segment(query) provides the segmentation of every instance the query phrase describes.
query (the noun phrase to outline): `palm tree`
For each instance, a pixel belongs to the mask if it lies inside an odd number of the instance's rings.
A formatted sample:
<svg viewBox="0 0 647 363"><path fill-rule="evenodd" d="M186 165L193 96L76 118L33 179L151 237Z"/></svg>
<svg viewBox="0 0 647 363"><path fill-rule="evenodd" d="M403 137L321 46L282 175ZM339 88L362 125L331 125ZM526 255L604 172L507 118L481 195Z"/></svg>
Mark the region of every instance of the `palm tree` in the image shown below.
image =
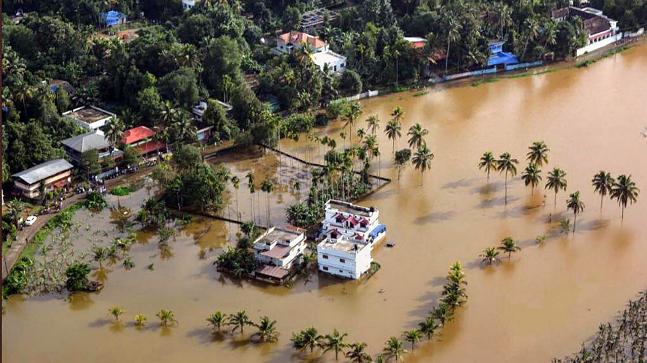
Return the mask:
<svg viewBox="0 0 647 363"><path fill-rule="evenodd" d="M262 182L261 186L261 190L266 193L267 217L267 225L270 226L271 222L270 209L271 211L270 205L270 201L269 199L270 195L274 189L274 185L272 181L269 179L267 179Z"/></svg>
<svg viewBox="0 0 647 363"><path fill-rule="evenodd" d="M142 314L138 314L134 316L135 326L140 328L144 326L146 324L147 320L146 316Z"/></svg>
<svg viewBox="0 0 647 363"><path fill-rule="evenodd" d="M445 74L447 74L448 69L448 65L450 50L450 46L451 42L459 39L461 26L457 21L453 14L448 14L446 18L447 24L446 23L447 35L447 48L445 56Z"/></svg>
<svg viewBox="0 0 647 363"><path fill-rule="evenodd" d="M372 115L366 120L368 127L367 125L368 130L370 130L372 135L375 135L377 130L379 129L379 125L380 121L378 117L376 115Z"/></svg>
<svg viewBox="0 0 647 363"><path fill-rule="evenodd" d="M124 128L124 124L122 120L118 118L114 118L106 127L106 131L105 132L106 138L110 143L113 150L116 148L118 142L122 141L121 140Z"/></svg>
<svg viewBox="0 0 647 363"><path fill-rule="evenodd" d="M492 152L488 151L482 155L482 156L479 161L478 166L479 170L485 170L487 177L489 183L490 173L492 170L496 170L497 164L496 160Z"/></svg>
<svg viewBox="0 0 647 363"><path fill-rule="evenodd" d="M232 329L232 333L236 331L239 330L242 335L244 332L244 327L247 325L252 325L252 323L248 316L244 310L243 310L229 316L227 324L233 327Z"/></svg>
<svg viewBox="0 0 647 363"><path fill-rule="evenodd" d="M611 191L610 195L612 199L617 199L619 204L622 208L622 222L624 219L624 210L628 203L632 204L636 202L640 190L636 187L635 183L631 179L631 175L628 176L624 175L620 175L613 185Z"/></svg>
<svg viewBox="0 0 647 363"><path fill-rule="evenodd" d="M218 311L212 313L206 320L212 327L215 333L220 331L223 324L225 323L226 317L222 312Z"/></svg>
<svg viewBox="0 0 647 363"><path fill-rule="evenodd" d="M600 194L601 198L600 205L600 211L602 210L603 204L603 200L606 195L611 193L613 184L615 182L610 173L602 170L595 174L592 180L592 184L594 187L596 193Z"/></svg>
<svg viewBox="0 0 647 363"><path fill-rule="evenodd" d="M584 203L580 200L579 193L579 191L573 192L575 193L570 194L569 198L567 201L567 209L572 210L574 214L573 233L575 233L577 215L583 211L585 207Z"/></svg>
<svg viewBox="0 0 647 363"><path fill-rule="evenodd" d="M240 180L237 176L233 176L231 179L232 186L235 188L236 192L236 212L237 218L241 218L240 217L238 202L238 190L240 186Z"/></svg>
<svg viewBox="0 0 647 363"><path fill-rule="evenodd" d="M430 316L434 319L439 321L441 325L444 325L446 321L450 321L453 317L453 309L449 308L451 307L445 303L441 303L432 310Z"/></svg>
<svg viewBox="0 0 647 363"><path fill-rule="evenodd" d="M545 189L550 189L554 191L554 207L556 207L556 201L557 193L561 190L566 190L567 186L566 173L561 169L556 167L552 171L548 173L547 180L545 187Z"/></svg>
<svg viewBox="0 0 647 363"><path fill-rule="evenodd" d="M109 309L109 313L114 317L115 321L119 321L120 316L124 314L126 312L123 308L118 306L115 306Z"/></svg>
<svg viewBox="0 0 647 363"><path fill-rule="evenodd" d="M400 124L402 118L404 114L404 113L400 107L398 106L396 106L392 112L391 115L392 119L396 121L397 124Z"/></svg>
<svg viewBox="0 0 647 363"><path fill-rule="evenodd" d="M491 265L498 262L499 261L498 254L499 256L499 251L494 247L488 247L483 250L483 251L481 255L478 256L482 258L482 263L486 264Z"/></svg>
<svg viewBox="0 0 647 363"><path fill-rule="evenodd" d="M400 179L401 171L407 164L411 158L411 150L406 148L395 153L395 166L397 170L398 174L398 182Z"/></svg>
<svg viewBox="0 0 647 363"><path fill-rule="evenodd" d="M422 338L422 334L420 330L416 329L411 329L413 330L405 331L404 334L405 340L411 343L411 350L415 350L415 343L419 342Z"/></svg>
<svg viewBox="0 0 647 363"><path fill-rule="evenodd" d="M311 354L315 348L321 345L319 344L323 338L314 327L310 327L298 333L294 334L291 340L293 342L293 346L298 349L301 350L309 349Z"/></svg>
<svg viewBox="0 0 647 363"><path fill-rule="evenodd" d="M392 139L392 151L394 155L395 153L395 143L396 139L401 137L401 126L399 121L394 118L388 122L385 128L385 132L387 136L391 141Z"/></svg>
<svg viewBox="0 0 647 363"><path fill-rule="evenodd" d="M255 180L254 176L251 171L246 174L246 175L248 186L250 193L250 200L251 216L253 221L255 220L254 209L254 202L253 204L255 190L255 186L254 184Z"/></svg>
<svg viewBox="0 0 647 363"><path fill-rule="evenodd" d="M530 185L533 196L536 185L542 180L541 171L536 164L532 163L527 166L522 174L522 178L526 186Z"/></svg>
<svg viewBox="0 0 647 363"><path fill-rule="evenodd" d="M517 242L510 237L507 237L502 240L500 245L498 249L508 254L508 259L512 258L511 257L511 254L520 250L520 248L517 244Z"/></svg>
<svg viewBox="0 0 647 363"><path fill-rule="evenodd" d="M527 159L530 164L534 164L538 167L542 167L543 165L548 163L548 153L550 150L547 146L543 141L536 141L529 147L529 151L527 154Z"/></svg>
<svg viewBox="0 0 647 363"><path fill-rule="evenodd" d="M361 105L357 102L351 102L348 107L344 115L346 122L344 128L349 125L350 129L350 143L352 146L352 141L353 125L362 114L362 110Z"/></svg>
<svg viewBox="0 0 647 363"><path fill-rule="evenodd" d="M438 325L435 320L432 316L427 316L424 321L420 322L418 325L421 333L426 335L429 341L432 337L435 331L438 327Z"/></svg>
<svg viewBox="0 0 647 363"><path fill-rule="evenodd" d="M422 145L422 147L417 150L412 159L412 162L416 170L420 170L421 174L421 185L423 184L424 178L424 172L431 167L431 162L434 158L434 154L428 149L426 145Z"/></svg>
<svg viewBox="0 0 647 363"><path fill-rule="evenodd" d="M365 352L367 344L362 342L360 343L353 343L348 346L349 350L345 353L345 357L352 363L367 363L372 361L372 360L369 354Z"/></svg>
<svg viewBox="0 0 647 363"><path fill-rule="evenodd" d="M395 359L396 362L400 360L400 358L408 351L403 347L403 343L395 337L390 337L385 344L383 351L386 357Z"/></svg>
<svg viewBox="0 0 647 363"><path fill-rule="evenodd" d="M262 342L272 342L278 340L278 333L275 326L277 321L271 320L266 316L262 316L260 320L259 324L254 325L259 329L256 334Z"/></svg>
<svg viewBox="0 0 647 363"><path fill-rule="evenodd" d="M99 246L93 246L92 251L93 255L93 259L99 263L99 269L103 269L102 263L108 258L109 251L107 247Z"/></svg>
<svg viewBox="0 0 647 363"><path fill-rule="evenodd" d="M177 323L177 320L175 319L174 312L171 310L161 309L156 315L160 320L160 325L164 327L168 327L169 324L173 323Z"/></svg>
<svg viewBox="0 0 647 363"><path fill-rule="evenodd" d="M419 123L417 123L410 127L407 133L409 137L408 143L411 148L415 147L419 149L423 144L427 145L423 138L428 134L428 130L423 128Z"/></svg>
<svg viewBox="0 0 647 363"><path fill-rule="evenodd" d="M518 164L518 159L512 158L508 152L504 152L506 153L501 154L499 160L497 160L497 169L500 173L505 172L505 197L504 201L507 206L507 187L508 173L513 177L517 174L516 164Z"/></svg>
<svg viewBox="0 0 647 363"><path fill-rule="evenodd" d="M348 346L343 340L349 335L346 333L341 334L337 329L334 329L333 333L325 335L323 342L320 343L320 346L324 349L323 354L330 350L335 350L335 360L338 360L338 355L340 351L342 352Z"/></svg>

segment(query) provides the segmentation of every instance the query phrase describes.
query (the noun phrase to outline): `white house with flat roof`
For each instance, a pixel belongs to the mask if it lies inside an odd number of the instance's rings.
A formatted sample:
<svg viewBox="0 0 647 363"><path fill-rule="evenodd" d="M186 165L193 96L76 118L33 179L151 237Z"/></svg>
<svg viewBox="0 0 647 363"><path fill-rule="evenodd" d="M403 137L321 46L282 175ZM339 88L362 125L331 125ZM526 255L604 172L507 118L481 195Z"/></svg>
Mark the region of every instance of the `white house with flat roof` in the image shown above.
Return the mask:
<svg viewBox="0 0 647 363"><path fill-rule="evenodd" d="M63 113L62 116L69 118L81 127L89 131L93 131L101 128L116 118L116 114L94 106L83 106Z"/></svg>
<svg viewBox="0 0 647 363"><path fill-rule="evenodd" d="M185 12L191 9L195 6L196 1L194 0L182 0L182 6Z"/></svg>
<svg viewBox="0 0 647 363"><path fill-rule="evenodd" d="M372 207L368 208L350 203L336 200L329 200L325 206L325 215L319 235L324 239L317 245L317 258L320 271L341 277L357 279L370 269L372 258L371 253L373 246L384 238L386 234L386 227L379 223L379 211Z"/></svg>
<svg viewBox="0 0 647 363"><path fill-rule="evenodd" d="M323 52L315 53L311 54L311 59L323 72L326 68L330 71L334 73L343 73L345 70L347 61L346 57L334 52L330 50L327 50Z"/></svg>
<svg viewBox="0 0 647 363"><path fill-rule="evenodd" d="M318 269L325 273L345 278L354 279L358 279L370 269L372 259L371 254L372 248L372 244L364 244L350 241L341 236L336 239L327 237L317 245L317 255Z"/></svg>
<svg viewBox="0 0 647 363"><path fill-rule="evenodd" d="M299 230L291 230L275 227L271 227L254 241L253 246L255 256L259 266L255 272L255 276L263 280L274 282L281 282L288 276L293 265L300 260L306 248L306 238L304 233Z"/></svg>

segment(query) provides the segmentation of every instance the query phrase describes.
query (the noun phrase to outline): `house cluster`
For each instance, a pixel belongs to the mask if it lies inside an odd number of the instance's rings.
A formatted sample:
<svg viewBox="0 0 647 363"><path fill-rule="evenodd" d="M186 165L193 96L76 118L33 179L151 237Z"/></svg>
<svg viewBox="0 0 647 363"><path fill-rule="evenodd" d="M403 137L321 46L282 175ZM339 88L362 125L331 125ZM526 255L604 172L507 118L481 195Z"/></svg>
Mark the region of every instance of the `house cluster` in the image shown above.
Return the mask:
<svg viewBox="0 0 647 363"><path fill-rule="evenodd" d="M371 253L373 246L382 240L386 232L386 227L379 223L379 212L373 208L368 208L341 201L331 200L326 203L325 215L320 233L321 239L317 245L317 261L319 271L339 277L350 279L360 279L371 267L372 258ZM306 238L304 233L298 229L272 227L255 240L253 246L258 267L255 272L255 277L263 281L280 284L286 281L294 274L296 266L303 261L303 255L306 249Z"/></svg>
<svg viewBox="0 0 647 363"><path fill-rule="evenodd" d="M576 56L580 56L612 44L622 39L623 35L618 26L616 20L611 19L604 15L602 11L594 8L588 7L579 8L574 6L567 7L556 9L552 11L552 18L558 21L562 21L576 17L581 19L587 34L587 44L583 47L576 50Z"/></svg>
<svg viewBox="0 0 647 363"><path fill-rule="evenodd" d="M276 46L273 51L277 54L289 54L297 50L306 49L310 52L310 56L312 60L322 71L327 70L334 73L344 73L347 61L346 57L334 52L329 49L329 44L317 36L313 36L304 32L292 31L278 36L276 42Z"/></svg>

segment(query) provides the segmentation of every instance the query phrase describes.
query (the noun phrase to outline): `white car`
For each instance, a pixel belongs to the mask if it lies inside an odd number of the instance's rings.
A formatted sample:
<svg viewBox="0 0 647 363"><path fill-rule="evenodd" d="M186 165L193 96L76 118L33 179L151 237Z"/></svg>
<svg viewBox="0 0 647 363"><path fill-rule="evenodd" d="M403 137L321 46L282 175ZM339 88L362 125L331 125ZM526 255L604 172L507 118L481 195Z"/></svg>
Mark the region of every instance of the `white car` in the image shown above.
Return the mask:
<svg viewBox="0 0 647 363"><path fill-rule="evenodd" d="M36 216L30 215L32 216L28 216L25 221L25 225L29 226L33 225L36 222L37 218Z"/></svg>

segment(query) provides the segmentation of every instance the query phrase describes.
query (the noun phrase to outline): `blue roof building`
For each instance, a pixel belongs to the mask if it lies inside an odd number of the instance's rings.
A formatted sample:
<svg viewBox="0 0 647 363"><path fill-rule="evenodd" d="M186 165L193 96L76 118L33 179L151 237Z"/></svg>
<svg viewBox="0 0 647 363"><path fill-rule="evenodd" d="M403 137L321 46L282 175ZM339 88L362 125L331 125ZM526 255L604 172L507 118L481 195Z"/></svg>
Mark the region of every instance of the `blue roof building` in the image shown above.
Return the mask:
<svg viewBox="0 0 647 363"><path fill-rule="evenodd" d="M494 41L489 44L490 55L487 62L488 67L502 65L508 65L515 64L519 63L518 57L512 53L508 53L503 51L503 41Z"/></svg>
<svg viewBox="0 0 647 363"><path fill-rule="evenodd" d="M126 15L118 11L112 10L105 13L102 13L102 20L104 24L108 27L112 27L118 25L126 23L127 19Z"/></svg>

